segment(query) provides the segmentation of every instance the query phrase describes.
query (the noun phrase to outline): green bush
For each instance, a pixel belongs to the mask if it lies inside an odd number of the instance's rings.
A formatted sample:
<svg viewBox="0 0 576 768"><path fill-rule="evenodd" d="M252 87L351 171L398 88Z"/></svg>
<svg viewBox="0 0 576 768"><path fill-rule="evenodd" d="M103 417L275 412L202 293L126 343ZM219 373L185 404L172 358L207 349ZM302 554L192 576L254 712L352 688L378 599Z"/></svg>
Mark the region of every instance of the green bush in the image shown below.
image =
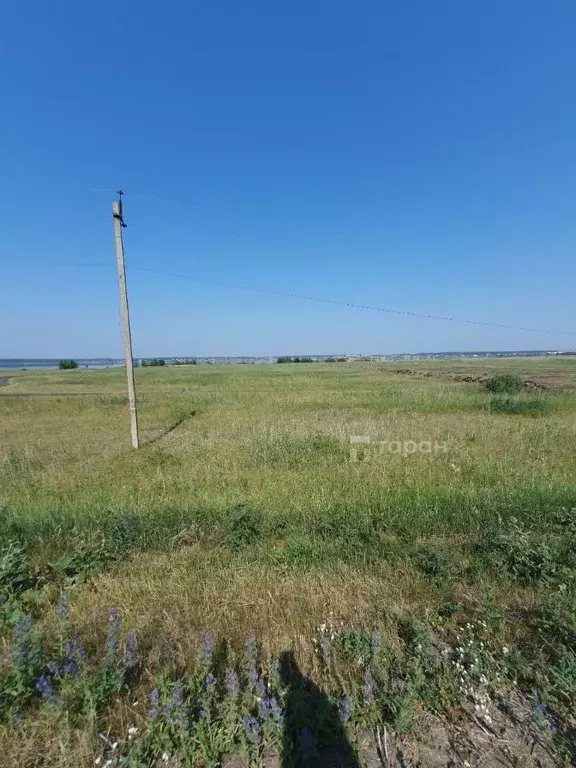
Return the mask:
<svg viewBox="0 0 576 768"><path fill-rule="evenodd" d="M293 357L289 356L281 356L277 358L277 363L310 363L314 362L311 357L303 357L297 356Z"/></svg>
<svg viewBox="0 0 576 768"><path fill-rule="evenodd" d="M490 391L496 393L516 393L523 389L524 384L522 378L515 374L506 373L502 374L497 374L488 378L485 383L485 387Z"/></svg>
<svg viewBox="0 0 576 768"><path fill-rule="evenodd" d="M58 368L61 370L69 370L79 368L78 364L75 360L69 359L63 359L58 362Z"/></svg>
<svg viewBox="0 0 576 768"><path fill-rule="evenodd" d="M437 547L431 546L420 549L415 556L415 564L421 571L429 577L431 581L438 584L443 583L451 579L457 572L457 565L454 553L449 549L445 547Z"/></svg>
<svg viewBox="0 0 576 768"><path fill-rule="evenodd" d="M143 366L141 367L153 366L151 367L165 366L167 362L163 359L159 358L154 358L150 360L149 361L143 360L142 361L141 365Z"/></svg>
<svg viewBox="0 0 576 768"><path fill-rule="evenodd" d="M228 545L231 551L236 552L252 544L261 537L262 533L263 521L262 513L246 504L238 504L230 510L227 525L228 529L227 534Z"/></svg>
<svg viewBox="0 0 576 768"><path fill-rule="evenodd" d="M500 397L496 396L490 399L488 407L489 411L497 413L515 414L533 416L538 416L547 413L552 405L541 397L524 398L516 396Z"/></svg>

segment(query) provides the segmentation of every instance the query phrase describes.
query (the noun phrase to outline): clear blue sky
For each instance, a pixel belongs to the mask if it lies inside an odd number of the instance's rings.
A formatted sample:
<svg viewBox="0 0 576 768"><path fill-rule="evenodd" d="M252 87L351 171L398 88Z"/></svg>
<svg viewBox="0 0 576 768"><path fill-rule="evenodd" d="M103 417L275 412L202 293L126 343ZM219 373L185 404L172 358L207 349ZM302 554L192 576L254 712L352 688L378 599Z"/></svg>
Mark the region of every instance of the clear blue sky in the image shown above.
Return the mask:
<svg viewBox="0 0 576 768"><path fill-rule="evenodd" d="M576 3L572 0L483 0L421 0L249 2L158 2L126 0L115 5L67 0L10 2L3 4L0 28L1 67L0 282L4 318L0 357L120 355L122 351L110 206L118 185L128 192L125 202L127 261L170 272L375 305L517 325L573 331L575 337L513 331L382 314L184 281L146 272L129 272L135 355L185 355L556 348L576 347Z"/></svg>

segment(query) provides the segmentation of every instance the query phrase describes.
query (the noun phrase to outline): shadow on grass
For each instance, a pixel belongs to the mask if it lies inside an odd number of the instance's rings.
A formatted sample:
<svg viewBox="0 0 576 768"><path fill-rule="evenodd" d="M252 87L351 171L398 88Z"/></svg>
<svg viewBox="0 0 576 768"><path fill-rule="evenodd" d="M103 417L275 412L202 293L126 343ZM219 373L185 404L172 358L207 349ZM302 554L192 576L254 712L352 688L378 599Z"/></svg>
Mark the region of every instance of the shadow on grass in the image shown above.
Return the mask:
<svg viewBox="0 0 576 768"><path fill-rule="evenodd" d="M288 689L285 710L282 768L306 768L310 766L324 766L328 768L359 768L358 762L340 721L337 709L324 693L309 679L303 676L297 665L292 652L284 652L280 658L280 673L283 685Z"/></svg>
<svg viewBox="0 0 576 768"><path fill-rule="evenodd" d="M196 415L196 411L193 410L188 413L184 414L179 417L167 428L158 435L148 440L143 444L147 445L151 445L159 441L175 430L183 423L189 419Z"/></svg>

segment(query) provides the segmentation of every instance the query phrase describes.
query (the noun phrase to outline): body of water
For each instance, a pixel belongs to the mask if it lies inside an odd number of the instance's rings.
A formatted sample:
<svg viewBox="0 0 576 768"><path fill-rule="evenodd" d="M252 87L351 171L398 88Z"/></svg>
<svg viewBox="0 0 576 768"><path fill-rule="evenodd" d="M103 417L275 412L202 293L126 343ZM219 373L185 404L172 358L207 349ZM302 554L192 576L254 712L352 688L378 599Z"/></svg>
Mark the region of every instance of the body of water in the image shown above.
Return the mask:
<svg viewBox="0 0 576 768"><path fill-rule="evenodd" d="M59 359L0 359L0 370L44 369L53 369L58 368ZM80 368L100 368L123 365L123 361L118 359L101 358L79 359L76 359Z"/></svg>

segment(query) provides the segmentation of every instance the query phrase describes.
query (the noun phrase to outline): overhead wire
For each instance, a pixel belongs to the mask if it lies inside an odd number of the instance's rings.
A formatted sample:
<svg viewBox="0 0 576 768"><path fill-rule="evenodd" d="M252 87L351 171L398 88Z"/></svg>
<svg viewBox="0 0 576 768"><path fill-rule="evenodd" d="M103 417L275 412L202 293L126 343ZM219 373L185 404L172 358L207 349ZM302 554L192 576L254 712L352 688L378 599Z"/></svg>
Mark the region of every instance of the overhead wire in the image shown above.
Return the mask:
<svg viewBox="0 0 576 768"><path fill-rule="evenodd" d="M198 283L217 285L224 287L316 302L385 313L389 313L425 319L430 319L458 323L484 326L503 329L573 336L576 334L568 331L518 326L498 323L425 313L380 306L361 304L340 300L266 288L261 287L181 274L127 262L126 265L129 269L152 273L161 274L172 278L185 280Z"/></svg>

